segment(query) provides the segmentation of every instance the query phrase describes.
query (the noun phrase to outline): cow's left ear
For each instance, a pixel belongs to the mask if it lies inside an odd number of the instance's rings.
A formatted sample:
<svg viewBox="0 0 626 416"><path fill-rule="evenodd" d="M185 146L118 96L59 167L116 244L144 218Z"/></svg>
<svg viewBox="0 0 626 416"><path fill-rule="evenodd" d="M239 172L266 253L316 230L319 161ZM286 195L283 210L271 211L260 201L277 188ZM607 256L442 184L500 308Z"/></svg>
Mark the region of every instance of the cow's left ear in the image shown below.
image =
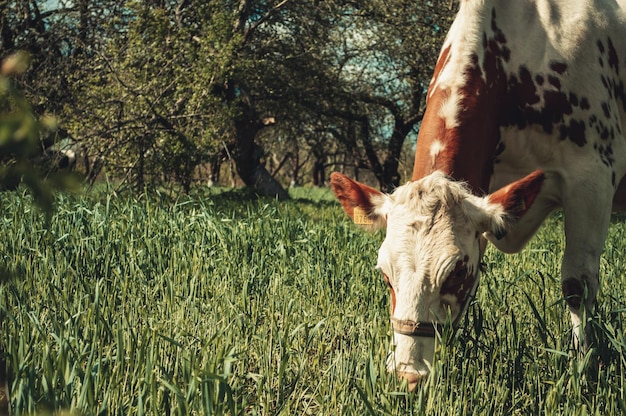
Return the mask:
<svg viewBox="0 0 626 416"><path fill-rule="evenodd" d="M386 222L385 205L390 197L373 188L353 180L342 174L337 172L333 172L330 177L330 182L331 188L340 202L344 210L355 223L371 230L386 226Z"/></svg>
<svg viewBox="0 0 626 416"><path fill-rule="evenodd" d="M546 176L541 170L537 170L526 176L480 199L481 210L483 214L482 220L478 221L479 232L487 232L497 239L503 238L506 234L508 228L526 213L532 205L540 191Z"/></svg>
<svg viewBox="0 0 626 416"><path fill-rule="evenodd" d="M487 197L490 203L501 205L508 215L513 219L518 219L524 215L532 205L540 191L545 178L544 172L540 170L536 170L527 176L512 183L494 192Z"/></svg>

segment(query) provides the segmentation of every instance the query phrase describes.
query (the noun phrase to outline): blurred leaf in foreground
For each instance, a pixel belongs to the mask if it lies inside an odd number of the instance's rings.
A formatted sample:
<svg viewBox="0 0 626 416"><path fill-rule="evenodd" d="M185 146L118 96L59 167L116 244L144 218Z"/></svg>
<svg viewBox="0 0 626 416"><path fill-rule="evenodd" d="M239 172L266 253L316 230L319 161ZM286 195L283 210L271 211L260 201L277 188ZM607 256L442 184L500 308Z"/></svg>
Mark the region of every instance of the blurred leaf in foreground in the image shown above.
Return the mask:
<svg viewBox="0 0 626 416"><path fill-rule="evenodd" d="M76 190L80 182L77 175L66 172L57 172L51 173L44 170L35 162L42 149L42 139L56 130L58 121L54 116L46 115L39 117L34 113L31 106L16 87L11 77L16 77L25 72L29 67L30 57L26 52L17 52L4 59L0 67L0 190L15 190L22 182L26 185L33 195L36 204L46 213L51 213L54 201L53 190Z"/></svg>

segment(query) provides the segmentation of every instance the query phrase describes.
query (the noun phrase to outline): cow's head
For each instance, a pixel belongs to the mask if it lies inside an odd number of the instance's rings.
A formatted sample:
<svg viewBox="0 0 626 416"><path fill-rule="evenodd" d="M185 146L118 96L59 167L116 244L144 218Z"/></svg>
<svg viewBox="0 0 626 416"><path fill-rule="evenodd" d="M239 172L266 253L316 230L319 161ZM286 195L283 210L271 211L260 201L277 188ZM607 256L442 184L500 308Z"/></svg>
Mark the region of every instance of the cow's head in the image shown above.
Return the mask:
<svg viewBox="0 0 626 416"><path fill-rule="evenodd" d="M389 196L337 173L331 174L331 186L347 214L357 223L363 224L372 229L386 227L386 237L379 250L377 267L382 273L391 293L391 321L393 326L395 347L387 363L389 370L408 380L411 390L415 387L419 379L428 374L430 364L433 359L436 333L448 317L454 322L458 321L479 279L479 267L484 239L500 239L512 224L530 207L541 187L544 177L543 173L538 171L491 194L483 197L475 196L467 186L437 171L419 180L405 184Z"/></svg>

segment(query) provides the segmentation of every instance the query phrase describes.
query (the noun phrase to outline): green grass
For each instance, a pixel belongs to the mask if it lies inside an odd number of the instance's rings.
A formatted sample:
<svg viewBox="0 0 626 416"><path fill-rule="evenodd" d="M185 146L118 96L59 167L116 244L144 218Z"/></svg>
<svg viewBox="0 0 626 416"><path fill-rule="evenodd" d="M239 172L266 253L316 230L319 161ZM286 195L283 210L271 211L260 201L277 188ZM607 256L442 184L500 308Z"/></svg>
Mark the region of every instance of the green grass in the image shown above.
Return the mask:
<svg viewBox="0 0 626 416"><path fill-rule="evenodd" d="M68 409L84 414L221 414L272 415L453 414L458 415L525 414L622 414L626 412L626 374L624 242L624 218L613 221L601 266L602 284L598 311L589 321L600 341L583 360L569 354L570 325L560 293L559 268L563 243L561 216L554 215L522 254L507 256L490 249L476 302L471 306L462 331L443 334L431 377L412 394L383 368L390 341L388 292L374 266L382 234L367 234L350 223L327 191L298 191L295 201L252 200L241 192L207 193L177 200L156 197L133 200L100 194L60 198L56 214L48 221L20 194L0 195L2 274L14 276L0 284L0 340L11 375L10 404L14 413Z"/></svg>

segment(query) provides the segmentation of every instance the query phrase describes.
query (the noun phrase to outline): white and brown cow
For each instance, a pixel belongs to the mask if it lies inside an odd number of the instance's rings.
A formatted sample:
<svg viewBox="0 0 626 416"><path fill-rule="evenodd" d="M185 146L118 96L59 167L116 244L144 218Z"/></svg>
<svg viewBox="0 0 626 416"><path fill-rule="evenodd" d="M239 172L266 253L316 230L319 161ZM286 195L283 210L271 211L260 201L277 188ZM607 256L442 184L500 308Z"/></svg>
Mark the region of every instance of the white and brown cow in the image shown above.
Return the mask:
<svg viewBox="0 0 626 416"><path fill-rule="evenodd" d="M418 137L412 181L386 195L335 172L331 177L332 188L349 216L359 222L386 228L386 237L379 251L378 264L390 288L395 348L387 367L407 379L412 388L428 371L434 352L434 330L449 316L457 323L479 278L479 264L487 239L503 252L516 252L522 249L551 211L562 207L565 219L566 248L562 264L562 291L572 317L574 340L578 346L582 308L593 308L598 288L599 263L612 211L626 207L626 27L626 0L461 0L459 11L443 46L427 96L427 107Z"/></svg>

